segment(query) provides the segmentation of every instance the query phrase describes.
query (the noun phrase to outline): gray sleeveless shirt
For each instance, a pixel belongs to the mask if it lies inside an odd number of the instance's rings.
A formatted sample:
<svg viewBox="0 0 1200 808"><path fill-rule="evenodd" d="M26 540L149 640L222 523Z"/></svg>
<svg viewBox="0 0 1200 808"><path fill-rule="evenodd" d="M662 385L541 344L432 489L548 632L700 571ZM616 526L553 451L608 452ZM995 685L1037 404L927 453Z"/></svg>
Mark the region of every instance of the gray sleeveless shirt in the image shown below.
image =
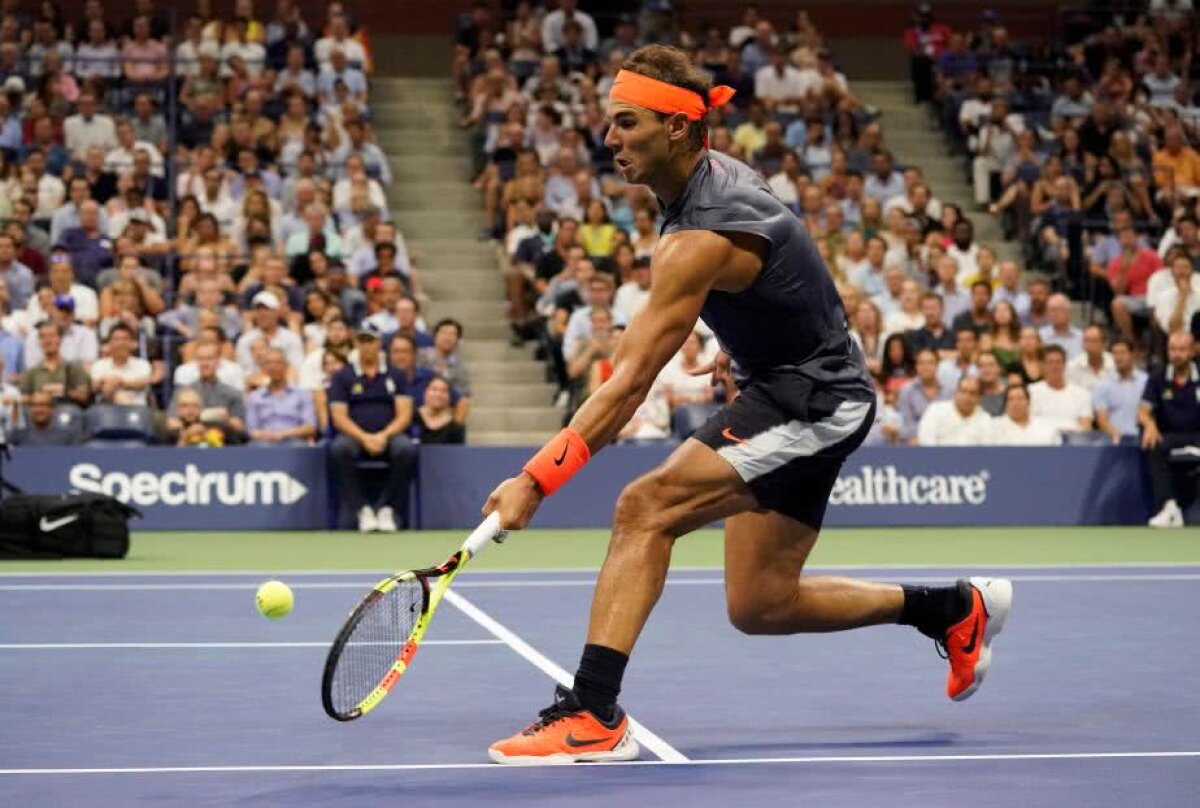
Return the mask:
<svg viewBox="0 0 1200 808"><path fill-rule="evenodd" d="M760 273L746 290L736 293L709 291L701 316L714 331L721 345L734 361L736 379L742 380L783 370L802 377L815 395L822 399L873 400L874 392L861 351L850 337L841 300L830 274L800 220L773 195L764 181L749 166L717 152L709 151L699 161L679 198L664 211L663 235L690 229L749 233L763 238L769 246ZM669 273L670 267L654 268Z"/></svg>

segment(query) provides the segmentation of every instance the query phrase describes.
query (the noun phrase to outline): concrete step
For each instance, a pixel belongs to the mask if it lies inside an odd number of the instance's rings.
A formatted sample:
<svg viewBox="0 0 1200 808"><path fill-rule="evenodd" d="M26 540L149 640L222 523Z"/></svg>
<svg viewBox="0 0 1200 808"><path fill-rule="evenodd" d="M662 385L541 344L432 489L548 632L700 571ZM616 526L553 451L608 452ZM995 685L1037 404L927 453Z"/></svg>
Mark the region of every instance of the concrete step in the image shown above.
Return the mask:
<svg viewBox="0 0 1200 808"><path fill-rule="evenodd" d="M472 399L481 407L529 407L544 408L552 405L557 390L555 386L544 382L535 384L505 383L480 383L472 379Z"/></svg>
<svg viewBox="0 0 1200 808"><path fill-rule="evenodd" d="M481 193L467 183L459 181L425 181L411 182L394 183L388 195L393 210L417 208L427 208L433 206L481 209L483 202Z"/></svg>
<svg viewBox="0 0 1200 808"><path fill-rule="evenodd" d="M491 361L470 367L471 382L476 385L487 383L523 384L539 385L545 383L545 370L543 364L534 361L508 362L499 362Z"/></svg>
<svg viewBox="0 0 1200 808"><path fill-rule="evenodd" d="M432 209L427 208L419 210L409 210L397 211L395 218L402 232L420 234L424 237L452 239L467 237L476 239L485 222L482 210L458 208Z"/></svg>
<svg viewBox="0 0 1200 808"><path fill-rule="evenodd" d="M532 348L528 346L520 348L513 347L504 341L474 341L468 338L464 340L461 348L462 356L471 368L484 363L526 363L532 361Z"/></svg>
<svg viewBox="0 0 1200 808"><path fill-rule="evenodd" d="M375 78L371 84L371 98L373 103L418 100L439 103L451 106L454 100L454 89L451 81L444 79L392 78Z"/></svg>
<svg viewBox="0 0 1200 808"><path fill-rule="evenodd" d="M502 297L484 300L456 298L432 299L425 308L427 316L435 320L444 317L452 317L462 320L468 327L476 323L505 323L508 304Z"/></svg>
<svg viewBox="0 0 1200 808"><path fill-rule="evenodd" d="M470 160L462 157L450 156L410 157L401 156L389 157L393 175L398 182L428 181L439 182L455 179L467 182L472 180L473 168Z"/></svg>
<svg viewBox="0 0 1200 808"><path fill-rule="evenodd" d="M395 131L384 137L377 137L376 142L390 158L397 159L440 157L453 157L469 161L472 154L468 144L456 138L451 141L450 136L428 136L421 132L403 132Z"/></svg>
<svg viewBox="0 0 1200 808"><path fill-rule="evenodd" d="M448 293L457 296L468 295L480 299L498 299L504 296L504 278L497 269L462 270L449 270L436 266L421 276L425 289L430 292Z"/></svg>
<svg viewBox="0 0 1200 808"><path fill-rule="evenodd" d="M485 262L484 266L498 266L496 247L492 242L478 240L478 230L465 232L454 238L441 238L422 236L418 230L407 228L406 219L399 219L404 230L407 244L410 254L418 255L423 261L432 267L456 265L462 262L473 262L468 267L474 267L476 262Z"/></svg>
<svg viewBox="0 0 1200 808"><path fill-rule="evenodd" d="M469 445L492 446L506 446L537 447L543 444L557 430L557 424L545 430L521 431L505 430L495 431L478 429L472 417L467 434L467 441Z"/></svg>
<svg viewBox="0 0 1200 808"><path fill-rule="evenodd" d="M561 412L552 406L532 407L494 407L473 405L470 416L469 425L484 431L512 431L533 432L541 430L552 431L561 421Z"/></svg>

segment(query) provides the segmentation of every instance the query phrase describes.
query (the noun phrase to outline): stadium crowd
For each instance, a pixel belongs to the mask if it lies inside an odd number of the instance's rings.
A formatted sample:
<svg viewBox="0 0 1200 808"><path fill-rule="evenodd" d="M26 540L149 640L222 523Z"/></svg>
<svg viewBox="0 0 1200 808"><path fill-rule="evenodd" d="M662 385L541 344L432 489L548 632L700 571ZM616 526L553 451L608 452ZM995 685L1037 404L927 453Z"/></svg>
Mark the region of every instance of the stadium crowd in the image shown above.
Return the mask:
<svg viewBox="0 0 1200 808"><path fill-rule="evenodd" d="M1137 441L1162 454L1152 423L1159 413L1146 379L1162 375L1169 334L1200 334L1200 240L1196 224L1199 177L1196 34L1186 0L1153 0L1143 14L1065 16L1061 35L1033 44L1015 41L993 11L971 30L951 30L922 4L903 37L912 59L915 99L929 103L964 160L964 181L974 185L976 211L942 203L917 164L905 164L888 149L884 120L857 97L823 38L803 9L787 20L767 18L751 5L731 30L681 17L669 2L645 2L641 16L594 17L601 5L559 0L548 9L523 0L504 18L481 2L459 23L454 72L463 101L462 123L479 147L477 180L490 223L484 235L503 245L514 343L535 340L568 414L608 373L623 327L645 302L661 210L645 188L626 186L615 173L604 140L607 90L626 56L648 41L683 47L714 80L738 90L730 103L709 113L711 147L749 163L804 223L840 288L851 328L878 385L879 416L868 442L879 445L1024 445ZM717 405L724 393L690 373L719 347L702 325L666 369L622 440L685 438ZM1025 246L1024 261L998 260L996 245L979 244L971 217L996 215Z"/></svg>
<svg viewBox="0 0 1200 808"><path fill-rule="evenodd" d="M420 279L388 210L389 165L373 136L370 103L370 49L366 32L342 2L329 2L324 20L305 20L293 0L279 0L270 19L259 16L254 0L235 0L230 16L218 17L204 0L191 17L138 0L129 9L87 0L82 18L66 20L55 4L6 0L0 8L0 355L0 424L12 444L37 446L112 441L210 447L331 441L331 462L345 481L373 458L393 460L388 485L369 507L355 485L343 485L343 503L366 529L394 530L404 519L414 442L463 442L469 408L468 376L456 353L463 326L452 319L426 325L420 314Z"/></svg>

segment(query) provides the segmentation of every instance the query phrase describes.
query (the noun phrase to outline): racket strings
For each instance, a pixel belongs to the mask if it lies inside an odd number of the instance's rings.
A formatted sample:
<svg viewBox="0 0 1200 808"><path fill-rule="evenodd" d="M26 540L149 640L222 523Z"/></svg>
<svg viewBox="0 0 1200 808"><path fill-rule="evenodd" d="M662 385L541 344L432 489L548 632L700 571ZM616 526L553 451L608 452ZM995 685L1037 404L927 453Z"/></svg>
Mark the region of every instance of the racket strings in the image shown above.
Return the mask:
<svg viewBox="0 0 1200 808"><path fill-rule="evenodd" d="M376 688L394 665L404 645L421 616L424 604L424 588L418 579L399 581L393 588L372 602L359 620L341 651L330 688L334 708L340 713L349 713Z"/></svg>

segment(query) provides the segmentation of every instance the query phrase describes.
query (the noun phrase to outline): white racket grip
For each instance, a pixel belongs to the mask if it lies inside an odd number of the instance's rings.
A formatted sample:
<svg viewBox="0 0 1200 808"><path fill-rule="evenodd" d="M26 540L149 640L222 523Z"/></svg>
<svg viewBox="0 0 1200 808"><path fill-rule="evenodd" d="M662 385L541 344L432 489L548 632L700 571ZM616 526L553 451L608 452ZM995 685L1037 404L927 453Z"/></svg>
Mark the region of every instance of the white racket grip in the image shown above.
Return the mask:
<svg viewBox="0 0 1200 808"><path fill-rule="evenodd" d="M461 547L470 557L474 557L490 541L504 542L508 532L500 529L500 517L498 512L493 512L473 531Z"/></svg>

